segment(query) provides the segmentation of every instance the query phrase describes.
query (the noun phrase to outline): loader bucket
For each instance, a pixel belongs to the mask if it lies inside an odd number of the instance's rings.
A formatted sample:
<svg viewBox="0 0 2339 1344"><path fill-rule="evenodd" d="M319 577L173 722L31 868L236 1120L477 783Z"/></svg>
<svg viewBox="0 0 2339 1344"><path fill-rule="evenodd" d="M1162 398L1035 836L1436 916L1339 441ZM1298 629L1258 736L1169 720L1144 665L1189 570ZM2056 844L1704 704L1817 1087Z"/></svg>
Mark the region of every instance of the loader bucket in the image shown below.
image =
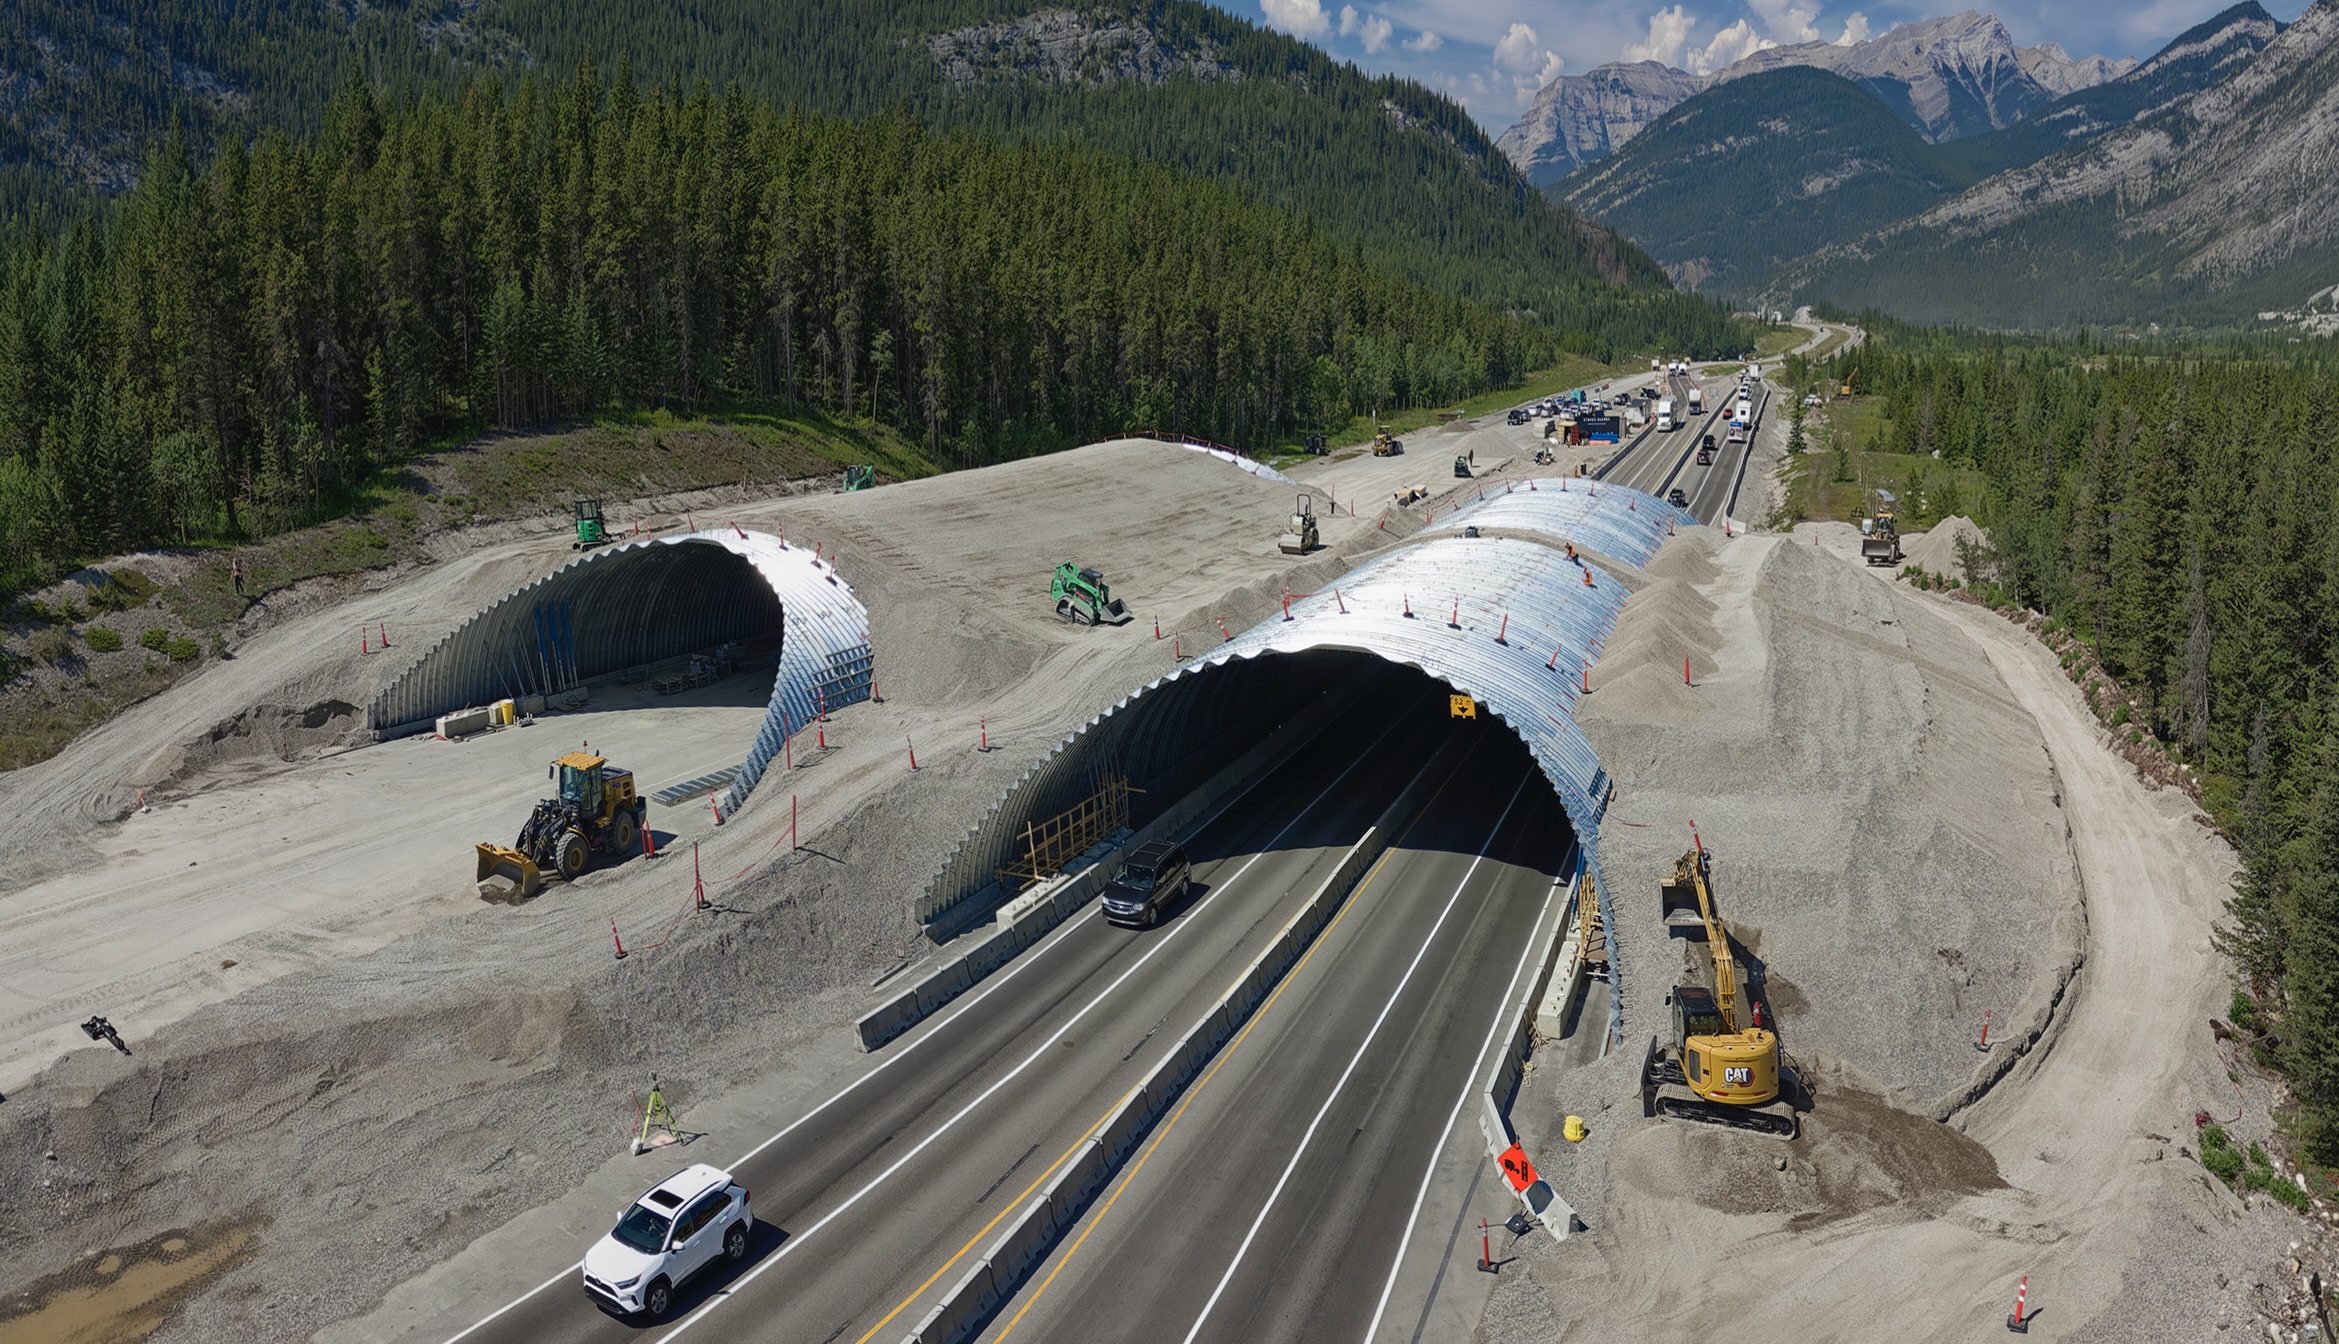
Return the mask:
<svg viewBox="0 0 2339 1344"><path fill-rule="evenodd" d="M477 872L478 892L481 898L490 902L516 904L530 899L541 890L543 883L539 869L527 856L515 850L483 842L477 845Z"/></svg>
<svg viewBox="0 0 2339 1344"><path fill-rule="evenodd" d="M1115 599L1106 604L1101 615L1101 623L1112 625L1125 625L1133 619L1133 614L1128 611L1122 601Z"/></svg>

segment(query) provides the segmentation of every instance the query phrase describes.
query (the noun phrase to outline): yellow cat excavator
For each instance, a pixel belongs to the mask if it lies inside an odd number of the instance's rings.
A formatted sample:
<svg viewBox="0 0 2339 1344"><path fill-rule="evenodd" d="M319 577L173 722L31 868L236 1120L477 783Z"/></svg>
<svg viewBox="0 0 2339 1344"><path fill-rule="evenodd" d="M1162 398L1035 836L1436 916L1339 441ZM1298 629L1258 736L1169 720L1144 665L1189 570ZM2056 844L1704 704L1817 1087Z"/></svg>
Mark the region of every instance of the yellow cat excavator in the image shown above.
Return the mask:
<svg viewBox="0 0 2339 1344"><path fill-rule="evenodd" d="M1799 1129L1796 1110L1782 1095L1782 1082L1791 1087L1796 1082L1790 1069L1784 1068L1776 1034L1746 1012L1726 928L1716 914L1709 886L1710 856L1700 842L1675 863L1672 879L1661 886L1661 909L1669 934L1703 941L1712 972L1712 985L1678 984L1670 995L1674 1027L1671 1047L1652 1036L1642 1068L1643 1114L1735 1127L1793 1140Z"/></svg>

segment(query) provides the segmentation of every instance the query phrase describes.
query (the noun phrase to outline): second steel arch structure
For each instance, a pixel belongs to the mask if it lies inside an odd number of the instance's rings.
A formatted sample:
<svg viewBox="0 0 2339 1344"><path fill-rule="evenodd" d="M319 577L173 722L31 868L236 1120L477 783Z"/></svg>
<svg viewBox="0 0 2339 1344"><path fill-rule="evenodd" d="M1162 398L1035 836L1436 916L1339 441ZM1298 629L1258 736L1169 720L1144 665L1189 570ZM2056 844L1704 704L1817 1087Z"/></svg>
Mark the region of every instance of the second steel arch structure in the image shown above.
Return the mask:
<svg viewBox="0 0 2339 1344"><path fill-rule="evenodd" d="M867 611L828 561L770 534L724 528L619 545L589 553L487 607L427 651L374 700L368 724L382 738L424 731L438 715L516 695L556 695L597 677L735 641L780 636L779 663L766 715L718 809L727 815L745 801L787 738L821 711L869 698L874 673Z"/></svg>
<svg viewBox="0 0 2339 1344"><path fill-rule="evenodd" d="M1609 777L1573 715L1581 688L1627 597L1626 586L1600 565L1566 556L1567 544L1632 570L1645 566L1675 527L1695 525L1694 517L1640 491L1540 482L1463 505L1442 530L1374 558L1318 593L1294 597L1289 607L1126 697L1081 727L1008 789L930 884L918 914L930 923L1005 896L994 875L1011 858L1021 823L1062 810L1085 796L1106 761L1142 785L1180 787L1172 772L1184 750L1311 692L1294 656L1329 651L1361 654L1409 668L1473 698L1524 742L1570 818L1602 907L1612 968L1620 967L1608 884L1600 876L1598 843ZM1611 978L1612 1031L1622 1032L1621 985ZM1462 536L1467 526L1502 535Z"/></svg>

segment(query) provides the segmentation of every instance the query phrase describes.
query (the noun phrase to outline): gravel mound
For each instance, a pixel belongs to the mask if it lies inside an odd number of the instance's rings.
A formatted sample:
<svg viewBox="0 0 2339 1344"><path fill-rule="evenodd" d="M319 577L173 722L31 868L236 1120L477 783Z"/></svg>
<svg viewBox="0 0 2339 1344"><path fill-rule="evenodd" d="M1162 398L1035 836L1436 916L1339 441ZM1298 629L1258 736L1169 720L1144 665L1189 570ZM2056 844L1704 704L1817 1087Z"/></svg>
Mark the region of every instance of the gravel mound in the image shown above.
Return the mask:
<svg viewBox="0 0 2339 1344"><path fill-rule="evenodd" d="M2001 1034L2038 1022L2068 970L2080 892L2056 803L2059 790L2028 715L2008 697L1978 647L1918 601L1815 549L1755 537L1726 543L1710 583L1652 582L1628 602L1578 716L1619 785L1611 817L1645 825L1603 827L1603 857L1620 921L1630 1040L1658 1029L1679 957L1655 921L1656 886L1697 828L1715 857L1716 897L1767 987L1790 1051L1841 1060L1896 1103L1922 1114L1944 1114L1977 1088L1990 1062L1969 1047L1983 1008L1993 1009ZM1681 685L1680 660L1690 657L1695 687Z"/></svg>
<svg viewBox="0 0 2339 1344"><path fill-rule="evenodd" d="M1959 542L1964 541L1976 545L1986 544L1986 537L1971 520L1962 516L1953 516L1911 539L1904 547L1904 562L1931 573L1966 581L1971 577L1960 560Z"/></svg>

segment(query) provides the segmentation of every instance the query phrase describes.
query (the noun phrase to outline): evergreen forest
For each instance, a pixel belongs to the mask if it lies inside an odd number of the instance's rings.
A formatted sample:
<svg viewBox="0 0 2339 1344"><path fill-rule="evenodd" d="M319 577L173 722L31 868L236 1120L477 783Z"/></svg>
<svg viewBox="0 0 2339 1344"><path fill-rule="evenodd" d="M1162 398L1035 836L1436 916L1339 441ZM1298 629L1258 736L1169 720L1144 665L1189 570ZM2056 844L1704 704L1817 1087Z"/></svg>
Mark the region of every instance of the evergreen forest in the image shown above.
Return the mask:
<svg viewBox="0 0 2339 1344"><path fill-rule="evenodd" d="M324 128L331 100L355 70L401 97L424 90L455 100L471 82L495 79L511 97L524 77L557 82L586 62L628 63L644 85L684 90L701 81L783 107L859 120L904 109L938 133L961 129L1000 142L1074 146L1212 177L1258 202L1309 219L1335 241L1423 284L1549 325L1572 352L1607 359L1656 347L1714 356L1743 349L1750 338L1719 306L1676 291L1640 249L1536 193L1459 105L1410 81L1372 75L1198 0L1133 0L1036 12L1026 0L703 0L683 7L602 0L385 0L349 8L296 0L238 0L234 24L203 0L153 0L112 14L74 0L14 0L0 10L0 140L0 212L58 221L134 182L145 152L179 123L198 157L226 138L249 144L276 129L303 143ZM1044 50L1033 25L1050 22L1053 51Z"/></svg>
<svg viewBox="0 0 2339 1344"><path fill-rule="evenodd" d="M446 433L541 423L613 406L701 407L732 397L772 398L895 426L941 462L972 465L1159 426L1243 446L1377 409L1440 404L1512 381L1560 354L1550 327L1405 279L1314 225L1205 178L1047 140L1007 143L932 128L901 109L854 121L783 109L738 90L679 92L601 78L587 61L559 84L478 79L454 93L388 98L354 70L309 141L273 132L248 149L231 137L200 163L183 135L168 137L116 208L55 233L21 224L0 255L0 563L17 585L152 539L266 535L328 515L354 485Z"/></svg>
<svg viewBox="0 0 2339 1344"><path fill-rule="evenodd" d="M2265 1027L2261 1051L2285 1070L2305 1110L2305 1137L2320 1162L2339 1163L2339 833L2339 532L2328 524L2339 504L2339 460L2329 451L2330 425L2339 411L2339 350L2330 341L2255 347L2206 356L2165 349L2131 354L2091 344L2017 344L1903 327L1868 317L1890 335L1851 356L1858 385L1885 401L1888 449L1981 469L1990 481L1988 570L2005 595L2071 626L2136 702L2111 709L2114 732L2150 735L2197 779L2203 804L2238 847L2244 866L2218 937L2244 991L2234 1006L2237 1028Z"/></svg>

